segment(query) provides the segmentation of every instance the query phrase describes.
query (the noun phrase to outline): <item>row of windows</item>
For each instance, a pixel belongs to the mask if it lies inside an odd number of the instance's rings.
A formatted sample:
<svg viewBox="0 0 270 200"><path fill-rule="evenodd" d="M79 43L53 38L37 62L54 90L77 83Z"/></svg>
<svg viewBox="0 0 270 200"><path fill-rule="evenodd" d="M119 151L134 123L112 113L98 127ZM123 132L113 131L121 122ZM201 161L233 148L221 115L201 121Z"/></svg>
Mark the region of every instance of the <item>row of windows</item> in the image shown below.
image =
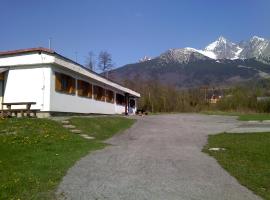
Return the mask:
<svg viewBox="0 0 270 200"><path fill-rule="evenodd" d="M81 80L77 80L77 95L83 97L92 98L92 97L96 100L101 101L105 101L110 103L114 103L115 100L117 104L121 105L125 105L125 96L124 96L120 94L116 94L116 101L114 98L114 92L110 90L108 90L96 85L93 85L85 81ZM75 83L76 79L70 76L61 73L55 72L55 90L59 92L62 92L68 94L75 95L76 93L76 85Z"/></svg>

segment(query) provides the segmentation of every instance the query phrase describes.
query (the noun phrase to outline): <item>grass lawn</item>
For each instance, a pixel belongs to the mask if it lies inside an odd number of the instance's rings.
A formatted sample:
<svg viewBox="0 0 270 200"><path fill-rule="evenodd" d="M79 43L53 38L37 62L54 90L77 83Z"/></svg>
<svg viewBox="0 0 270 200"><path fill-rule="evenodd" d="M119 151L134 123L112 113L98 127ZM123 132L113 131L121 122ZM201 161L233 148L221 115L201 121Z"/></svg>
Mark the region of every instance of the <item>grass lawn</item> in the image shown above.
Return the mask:
<svg viewBox="0 0 270 200"><path fill-rule="evenodd" d="M101 142L114 134L131 126L134 121L129 119L118 117L100 117L98 118L76 118L72 119L78 128L86 131L90 134L96 136L96 140L86 140L75 134L71 133L57 122L46 119L28 119L24 118L20 119L13 118L0 121L0 199L28 199L54 199L54 190L57 186L68 169L80 158L85 155L90 151L96 150L104 147L106 145Z"/></svg>
<svg viewBox="0 0 270 200"><path fill-rule="evenodd" d="M216 135L210 135L208 139L208 144L205 146L203 151L207 153L216 158L223 168L227 170L231 175L237 178L240 183L256 193L266 199L270 199L270 137L270 133L244 133L235 134L224 133ZM208 148L218 147L225 148L225 151L209 151Z"/></svg>
<svg viewBox="0 0 270 200"><path fill-rule="evenodd" d="M243 121L257 120L256 121L270 120L270 114L266 113L259 113L255 114L243 114L239 115L239 116L238 120Z"/></svg>
<svg viewBox="0 0 270 200"><path fill-rule="evenodd" d="M84 118L74 117L76 118L71 118L69 121L74 125L84 132L83 133L87 134L94 137L98 140L104 140L111 137L113 135L118 132L120 132L128 128L133 124L134 120L124 118L120 117L104 117L88 118ZM90 121L91 123L88 122Z"/></svg>

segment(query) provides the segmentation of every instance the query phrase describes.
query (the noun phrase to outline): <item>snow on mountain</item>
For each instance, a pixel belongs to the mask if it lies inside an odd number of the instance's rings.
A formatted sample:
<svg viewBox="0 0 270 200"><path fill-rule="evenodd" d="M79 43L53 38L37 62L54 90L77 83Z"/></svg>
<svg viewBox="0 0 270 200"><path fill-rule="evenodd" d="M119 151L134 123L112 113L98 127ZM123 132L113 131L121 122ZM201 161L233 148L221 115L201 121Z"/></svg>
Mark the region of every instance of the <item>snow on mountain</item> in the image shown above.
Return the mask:
<svg viewBox="0 0 270 200"><path fill-rule="evenodd" d="M256 36L253 36L251 39L251 41L265 41L266 39Z"/></svg>
<svg viewBox="0 0 270 200"><path fill-rule="evenodd" d="M148 56L144 56L143 58L139 59L139 63L140 62L150 61L152 58Z"/></svg>
<svg viewBox="0 0 270 200"><path fill-rule="evenodd" d="M241 52L240 57L242 58L246 58L262 56L269 56L270 54L270 41L266 39L257 36L253 36L250 40L246 42L242 42L241 45L244 50Z"/></svg>
<svg viewBox="0 0 270 200"><path fill-rule="evenodd" d="M235 53L235 57L231 58L234 59L239 59L240 57L240 55L243 50L244 49L239 46L237 46L237 51Z"/></svg>
<svg viewBox="0 0 270 200"><path fill-rule="evenodd" d="M167 59L171 59L175 61L182 62L188 62L190 59L190 57L193 53L193 58L195 54L196 55L198 59L204 57L206 57L212 59L238 59L240 54L243 50L240 46L236 44L231 42L225 38L221 36L215 41L209 44L204 50L188 47L181 49L171 49L160 56Z"/></svg>
<svg viewBox="0 0 270 200"><path fill-rule="evenodd" d="M187 63L191 61L200 60L215 59L213 60L226 59L232 60L239 59L244 59L258 57L262 56L263 57L270 57L270 41L266 39L257 36L253 36L250 40L237 43L233 43L221 35L218 39L208 45L202 50L189 47L176 49L170 49L162 54L156 58L161 58L162 61L166 63L172 62ZM142 62L152 59L143 59L139 61Z"/></svg>
<svg viewBox="0 0 270 200"><path fill-rule="evenodd" d="M210 51L200 50L194 48L188 47L184 48L187 49L189 49L191 51L197 52L204 55L204 56L208 57L212 59L217 59L217 57L215 53Z"/></svg>
<svg viewBox="0 0 270 200"><path fill-rule="evenodd" d="M192 48L186 47L188 48L178 49L170 49L164 53L159 56L163 62L167 63L171 62L186 63L197 60L206 60L211 59L207 56L206 56L200 52L200 51L193 48Z"/></svg>
<svg viewBox="0 0 270 200"><path fill-rule="evenodd" d="M111 75L116 81L123 81L127 79L134 80L138 80L138 76L143 80L152 80L153 78L160 81L164 84L173 85L180 88L191 88L206 85L216 86L221 85L227 86L227 85L249 80L255 80L263 78L270 78L270 41L266 39L256 36L255 36L248 40L237 43L232 42L223 37L219 37L216 41L212 42L203 49L197 49L189 47L184 48L170 49L158 56L150 60L144 59L140 62L126 65L113 71Z"/></svg>
<svg viewBox="0 0 270 200"><path fill-rule="evenodd" d="M215 41L206 46L204 50L199 50L191 48L189 48L197 51L197 52L202 54L212 59L232 59L230 60L239 59L244 59L262 56L270 56L270 41L264 38L259 37L257 36L253 36L249 41L237 43L237 44L232 42L221 36Z"/></svg>
<svg viewBox="0 0 270 200"><path fill-rule="evenodd" d="M232 60L239 59L244 59L258 57L262 56L263 57L269 57L270 55L270 40L256 36L254 36L249 40L244 42L234 43L230 41L222 36L220 36L217 40L211 43L204 48L204 50L200 50L188 47L188 49L192 49L192 50L202 54L212 59L228 59Z"/></svg>
<svg viewBox="0 0 270 200"><path fill-rule="evenodd" d="M214 52L202 50L198 50L200 53L212 59L217 59L217 56Z"/></svg>
<svg viewBox="0 0 270 200"><path fill-rule="evenodd" d="M218 38L219 39L209 44L205 49L207 51L213 51L221 45L225 45L227 44L227 40L222 36L221 36Z"/></svg>
<svg viewBox="0 0 270 200"><path fill-rule="evenodd" d="M238 59L240 54L242 51L243 50L239 45L232 42L221 36L215 41L208 45L204 50L204 51L209 52L213 52L211 53L215 54L217 59Z"/></svg>

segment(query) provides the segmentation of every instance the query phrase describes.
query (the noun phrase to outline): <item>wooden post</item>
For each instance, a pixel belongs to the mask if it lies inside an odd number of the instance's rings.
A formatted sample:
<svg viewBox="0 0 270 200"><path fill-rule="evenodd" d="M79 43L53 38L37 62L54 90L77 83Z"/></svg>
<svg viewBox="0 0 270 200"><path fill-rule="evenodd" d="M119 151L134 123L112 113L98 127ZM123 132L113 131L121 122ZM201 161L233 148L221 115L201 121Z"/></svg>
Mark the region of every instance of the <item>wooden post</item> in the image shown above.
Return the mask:
<svg viewBox="0 0 270 200"><path fill-rule="evenodd" d="M11 105L7 105L8 113L7 112L8 117L11 117L12 116L11 109Z"/></svg>
<svg viewBox="0 0 270 200"><path fill-rule="evenodd" d="M34 117L36 118L37 116L37 111L35 109L33 112Z"/></svg>
<svg viewBox="0 0 270 200"><path fill-rule="evenodd" d="M27 112L27 117L30 117L30 112L31 104L27 104L26 107L27 109L26 114Z"/></svg>

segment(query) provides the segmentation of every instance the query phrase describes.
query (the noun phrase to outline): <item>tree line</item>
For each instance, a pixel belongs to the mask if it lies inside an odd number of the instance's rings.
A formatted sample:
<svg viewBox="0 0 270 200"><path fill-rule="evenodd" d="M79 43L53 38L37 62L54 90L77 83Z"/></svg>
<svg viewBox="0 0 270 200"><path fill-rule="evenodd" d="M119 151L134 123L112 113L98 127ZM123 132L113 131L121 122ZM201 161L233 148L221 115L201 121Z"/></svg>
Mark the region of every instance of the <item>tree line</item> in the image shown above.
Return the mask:
<svg viewBox="0 0 270 200"><path fill-rule="evenodd" d="M139 99L138 108L154 113L161 112L189 112L212 111L247 112L270 112L270 100L267 98L261 101L258 101L257 97L270 97L270 80L268 79L261 80L243 83L229 88L220 87L218 91L222 91L222 98L215 104L211 104L209 100L214 90L206 90L200 87L196 88L180 89L172 85L165 85L161 82L157 80L138 80L138 78L134 78L134 80L127 80L123 81L124 85L140 93L142 97Z"/></svg>

